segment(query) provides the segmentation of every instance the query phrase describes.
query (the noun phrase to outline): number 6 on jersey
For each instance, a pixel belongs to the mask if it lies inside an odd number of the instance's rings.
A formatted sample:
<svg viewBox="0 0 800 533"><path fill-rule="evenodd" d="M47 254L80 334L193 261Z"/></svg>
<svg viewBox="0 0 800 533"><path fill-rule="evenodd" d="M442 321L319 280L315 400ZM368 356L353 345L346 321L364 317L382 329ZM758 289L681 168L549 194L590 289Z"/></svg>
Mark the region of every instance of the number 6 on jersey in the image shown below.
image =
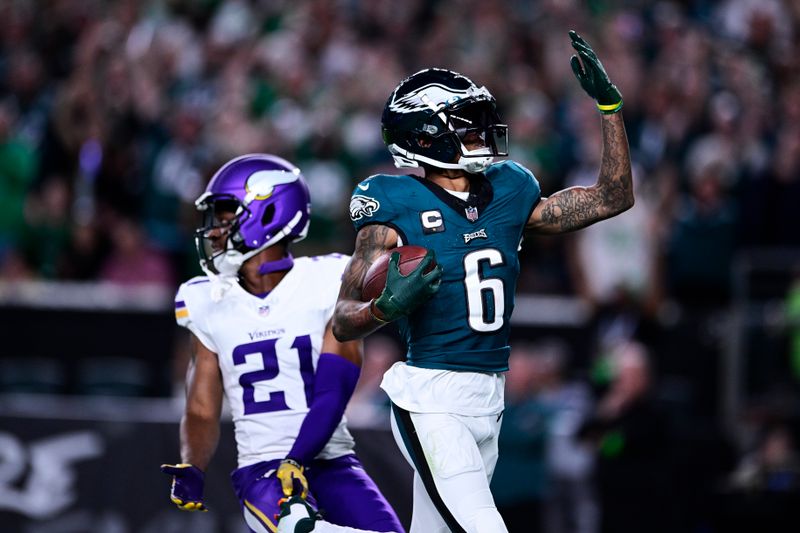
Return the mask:
<svg viewBox="0 0 800 533"><path fill-rule="evenodd" d="M502 279L489 277L481 278L481 262L486 261L492 267L504 265L503 255L498 250L491 248L472 251L465 255L463 259L465 274L464 282L467 296L468 322L471 329L482 333L493 332L502 328L504 322L503 318L505 307L504 285Z"/></svg>

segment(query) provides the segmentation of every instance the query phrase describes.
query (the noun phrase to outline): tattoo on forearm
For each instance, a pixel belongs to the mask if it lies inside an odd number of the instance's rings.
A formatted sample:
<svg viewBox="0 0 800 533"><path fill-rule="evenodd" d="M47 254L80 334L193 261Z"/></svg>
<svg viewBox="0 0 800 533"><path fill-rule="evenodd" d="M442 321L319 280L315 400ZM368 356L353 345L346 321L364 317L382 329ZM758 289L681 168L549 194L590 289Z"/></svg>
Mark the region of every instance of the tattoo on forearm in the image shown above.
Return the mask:
<svg viewBox="0 0 800 533"><path fill-rule="evenodd" d="M364 228L358 233L355 250L342 281L341 295L349 299L360 300L362 284L367 271L375 260L383 253L389 230L387 226L373 225Z"/></svg>
<svg viewBox="0 0 800 533"><path fill-rule="evenodd" d="M596 222L619 214L633 205L633 192L630 159L627 139L622 119L618 116L611 118L604 118L602 122L603 150L601 165L597 183L591 187L574 187L559 191L543 202L541 214L541 222L552 231L566 232L583 228Z"/></svg>
<svg viewBox="0 0 800 533"><path fill-rule="evenodd" d="M545 224L557 226L562 231L572 231L586 226L599 219L599 209L602 202L600 195L590 189L574 187L560 191L549 198L542 214L542 219Z"/></svg>
<svg viewBox="0 0 800 533"><path fill-rule="evenodd" d="M607 216L612 216L629 208L633 203L633 193L631 165L628 143L624 125L621 116L607 119L602 121L603 151L597 187L600 193L605 210L611 213Z"/></svg>
<svg viewBox="0 0 800 533"><path fill-rule="evenodd" d="M378 328L361 299L362 295L362 284L367 271L370 267L392 244L390 236L390 228L379 225L371 225L360 230L357 237L355 250L342 279L342 284L339 297L334 316L334 331L337 337L350 339L360 337Z"/></svg>

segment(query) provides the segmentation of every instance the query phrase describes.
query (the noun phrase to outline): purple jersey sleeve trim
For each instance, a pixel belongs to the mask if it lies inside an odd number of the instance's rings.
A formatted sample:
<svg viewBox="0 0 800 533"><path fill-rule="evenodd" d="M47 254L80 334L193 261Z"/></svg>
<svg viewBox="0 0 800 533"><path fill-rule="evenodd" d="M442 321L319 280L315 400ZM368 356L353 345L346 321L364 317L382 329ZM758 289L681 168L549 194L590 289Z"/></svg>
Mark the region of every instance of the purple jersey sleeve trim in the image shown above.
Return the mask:
<svg viewBox="0 0 800 533"><path fill-rule="evenodd" d="M336 354L323 352L319 357L313 390L312 400L293 446L288 456L303 464L307 464L317 456L328 441L341 420L346 406L352 394L359 377L360 367Z"/></svg>

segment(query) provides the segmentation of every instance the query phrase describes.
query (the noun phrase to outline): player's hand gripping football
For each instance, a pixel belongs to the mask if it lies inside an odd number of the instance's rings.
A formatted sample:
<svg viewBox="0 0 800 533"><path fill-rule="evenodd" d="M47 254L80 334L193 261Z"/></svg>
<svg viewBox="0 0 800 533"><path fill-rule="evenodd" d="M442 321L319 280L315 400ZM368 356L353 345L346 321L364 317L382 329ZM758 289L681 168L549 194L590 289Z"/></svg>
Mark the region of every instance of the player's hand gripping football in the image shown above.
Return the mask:
<svg viewBox="0 0 800 533"><path fill-rule="evenodd" d="M405 276L401 274L399 266L400 254L396 252L392 253L388 266L385 288L374 302L374 306L379 310L382 315L381 320L390 322L407 315L437 292L441 283L442 267L437 263L430 272L424 273L431 264L435 262L435 255L432 249L428 252L412 272Z"/></svg>
<svg viewBox="0 0 800 533"><path fill-rule="evenodd" d="M203 502L204 472L198 468L190 464L183 463L181 464L162 464L160 468L163 473L173 476L170 496L173 503L180 509L186 511L208 511Z"/></svg>
<svg viewBox="0 0 800 533"><path fill-rule="evenodd" d="M610 80L602 64L589 44L574 31L570 29L569 34L572 46L577 51L577 56L573 55L570 62L574 73L584 90L596 101L599 111L604 114L613 114L622 109L623 103L622 95L618 89Z"/></svg>
<svg viewBox="0 0 800 533"><path fill-rule="evenodd" d="M293 495L298 495L304 499L308 496L308 483L303 472L305 468L296 461L290 458L286 458L281 462L276 474L276 477L280 480L284 496L288 498Z"/></svg>

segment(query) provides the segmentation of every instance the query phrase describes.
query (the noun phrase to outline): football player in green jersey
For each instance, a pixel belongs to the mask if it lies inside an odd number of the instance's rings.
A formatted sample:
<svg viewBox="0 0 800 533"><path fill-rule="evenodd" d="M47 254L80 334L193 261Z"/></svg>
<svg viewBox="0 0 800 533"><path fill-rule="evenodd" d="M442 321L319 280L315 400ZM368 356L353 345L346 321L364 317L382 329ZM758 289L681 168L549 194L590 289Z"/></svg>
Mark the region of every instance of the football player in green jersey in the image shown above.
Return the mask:
<svg viewBox="0 0 800 533"><path fill-rule="evenodd" d="M354 253L346 269L333 323L334 334L342 341L365 336L388 322L396 321L408 344L407 360L394 365L385 375L382 386L392 400L392 423L397 443L415 470L412 533L461 532L499 533L507 530L489 492L489 483L497 458L497 440L504 404L504 373L508 368L509 323L519 269L518 250L523 232L560 233L577 230L628 210L634 203L629 147L621 113L623 99L590 46L576 32L569 32L574 50L570 65L584 90L596 101L602 129L602 157L597 182L589 187L572 187L543 198L533 173L512 160L493 163L493 157L507 155L508 129L497 114L493 95L466 77L448 70L429 68L404 79L390 96L382 116L383 138L398 167L423 167L424 178L408 175L375 175L358 184L351 199L350 214L358 233ZM366 271L382 254L404 243L427 247L430 255L408 276L399 275L397 254L393 255L382 295L363 303L361 288ZM435 257L438 267L425 275L424 271Z"/></svg>

